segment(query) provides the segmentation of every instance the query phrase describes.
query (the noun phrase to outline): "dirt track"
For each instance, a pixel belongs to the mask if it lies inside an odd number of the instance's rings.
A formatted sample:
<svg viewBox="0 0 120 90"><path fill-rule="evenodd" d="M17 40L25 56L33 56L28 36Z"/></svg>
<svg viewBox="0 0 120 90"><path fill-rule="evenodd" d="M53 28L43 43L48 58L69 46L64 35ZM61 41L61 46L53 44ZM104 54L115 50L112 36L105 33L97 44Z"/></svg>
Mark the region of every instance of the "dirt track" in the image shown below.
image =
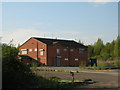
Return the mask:
<svg viewBox="0 0 120 90"><path fill-rule="evenodd" d="M78 80L91 79L97 83L91 84L90 84L87 86L83 86L83 88L115 88L120 87L119 85L118 87L118 75L119 77L118 72L98 72L94 71L88 72L90 71L86 72L88 71L84 72L75 73L77 72L73 73L75 74L75 80ZM37 74L47 78L47 77L51 77L55 76L60 78L63 79L71 79L71 76L69 72L62 72L48 71L37 71ZM78 88L82 87L80 86L76 87Z"/></svg>

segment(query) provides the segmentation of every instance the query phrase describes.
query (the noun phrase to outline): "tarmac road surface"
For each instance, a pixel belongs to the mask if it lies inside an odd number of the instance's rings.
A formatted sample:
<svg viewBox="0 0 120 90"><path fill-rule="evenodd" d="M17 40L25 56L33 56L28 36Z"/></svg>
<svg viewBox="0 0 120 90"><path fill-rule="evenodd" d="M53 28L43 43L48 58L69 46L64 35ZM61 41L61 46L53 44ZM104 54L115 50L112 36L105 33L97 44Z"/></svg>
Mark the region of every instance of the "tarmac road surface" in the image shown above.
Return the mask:
<svg viewBox="0 0 120 90"><path fill-rule="evenodd" d="M44 66L44 69L48 69L63 70L63 69L66 70L77 71L78 69L79 73L75 72L74 71L75 80L78 80L91 79L97 83L90 84L86 86L77 86L77 88L120 88L120 83L118 82L119 80L118 81L119 74L118 72L108 71L102 71L86 70L81 70L76 67L66 67L68 68L64 67L60 68L62 67L52 67L54 68L47 67L45 68ZM60 78L63 79L67 79L71 80L71 76L69 72L63 72L47 71L37 71L37 74L47 78L47 77L51 77L55 76ZM38 69L40 69L39 67Z"/></svg>

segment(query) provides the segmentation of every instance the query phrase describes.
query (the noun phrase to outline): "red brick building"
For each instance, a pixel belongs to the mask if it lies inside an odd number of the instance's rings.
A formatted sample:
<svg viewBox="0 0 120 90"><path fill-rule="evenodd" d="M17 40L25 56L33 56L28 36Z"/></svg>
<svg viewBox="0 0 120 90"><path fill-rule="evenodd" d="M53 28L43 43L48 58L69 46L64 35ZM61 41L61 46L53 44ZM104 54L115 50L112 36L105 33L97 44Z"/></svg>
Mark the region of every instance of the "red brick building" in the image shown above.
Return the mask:
<svg viewBox="0 0 120 90"><path fill-rule="evenodd" d="M82 64L87 65L88 61L88 52L87 47L72 40L66 40L54 39L40 38L32 37L19 47L19 56L22 58L20 59L30 63L34 61L37 61L45 65L50 66L75 66L84 65Z"/></svg>

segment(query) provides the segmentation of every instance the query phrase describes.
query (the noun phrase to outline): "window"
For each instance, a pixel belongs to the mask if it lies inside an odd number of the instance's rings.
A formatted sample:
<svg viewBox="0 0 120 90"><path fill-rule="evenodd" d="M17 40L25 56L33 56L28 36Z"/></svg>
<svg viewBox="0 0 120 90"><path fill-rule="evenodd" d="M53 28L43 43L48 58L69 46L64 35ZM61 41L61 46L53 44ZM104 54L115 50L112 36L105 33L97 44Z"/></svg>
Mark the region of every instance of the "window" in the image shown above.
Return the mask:
<svg viewBox="0 0 120 90"><path fill-rule="evenodd" d="M29 49L29 52L32 52L32 49Z"/></svg>
<svg viewBox="0 0 120 90"><path fill-rule="evenodd" d="M84 53L84 49L83 48L79 48L79 53Z"/></svg>
<svg viewBox="0 0 120 90"><path fill-rule="evenodd" d="M63 59L66 60L68 60L68 58Z"/></svg>
<svg viewBox="0 0 120 90"><path fill-rule="evenodd" d="M44 49L40 49L40 55L43 56L44 54Z"/></svg>
<svg viewBox="0 0 120 90"><path fill-rule="evenodd" d="M60 49L55 50L57 51L57 54L60 54Z"/></svg>
<svg viewBox="0 0 120 90"><path fill-rule="evenodd" d="M73 50L75 49L70 49L71 52L75 51Z"/></svg>
<svg viewBox="0 0 120 90"><path fill-rule="evenodd" d="M77 61L80 59L76 58L74 59Z"/></svg>
<svg viewBox="0 0 120 90"><path fill-rule="evenodd" d="M65 51L67 51L66 47L64 50Z"/></svg>
<svg viewBox="0 0 120 90"><path fill-rule="evenodd" d="M28 54L28 50L26 49L22 49L21 48L22 54Z"/></svg>
<svg viewBox="0 0 120 90"><path fill-rule="evenodd" d="M35 51L37 51L37 48L35 48Z"/></svg>

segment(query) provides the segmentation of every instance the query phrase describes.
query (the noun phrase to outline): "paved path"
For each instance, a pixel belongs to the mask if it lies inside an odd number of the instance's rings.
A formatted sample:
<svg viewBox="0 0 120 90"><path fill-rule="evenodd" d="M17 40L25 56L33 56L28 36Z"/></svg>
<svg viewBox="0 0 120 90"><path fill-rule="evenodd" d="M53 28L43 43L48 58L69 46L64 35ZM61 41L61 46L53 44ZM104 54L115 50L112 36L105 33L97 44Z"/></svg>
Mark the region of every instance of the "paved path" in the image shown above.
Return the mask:
<svg viewBox="0 0 120 90"><path fill-rule="evenodd" d="M68 70L75 71L79 71L79 73L75 72L74 71L75 76L75 80L78 80L91 79L96 82L96 83L88 85L89 86L82 86L85 88L97 88L95 87L100 88L98 87L102 88L104 87L107 88L114 88L119 87L118 84L119 84L118 81L118 76L119 76L118 72L102 71L86 70L82 70L77 67L41 67L43 68L39 67L38 69L42 69L53 70ZM63 79L71 79L71 76L69 72L62 72L46 71L38 71L37 73L42 76L45 77L51 77L55 76L60 78ZM80 86L77 87L80 88Z"/></svg>

